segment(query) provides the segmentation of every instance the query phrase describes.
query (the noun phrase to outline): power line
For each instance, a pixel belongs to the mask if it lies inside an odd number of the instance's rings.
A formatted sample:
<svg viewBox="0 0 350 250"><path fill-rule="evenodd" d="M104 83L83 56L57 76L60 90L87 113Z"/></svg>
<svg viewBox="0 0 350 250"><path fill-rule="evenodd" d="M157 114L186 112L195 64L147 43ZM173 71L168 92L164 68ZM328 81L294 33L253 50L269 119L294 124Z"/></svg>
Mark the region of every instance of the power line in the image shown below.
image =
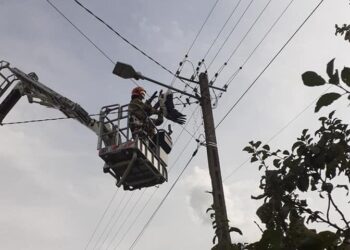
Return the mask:
<svg viewBox="0 0 350 250"><path fill-rule="evenodd" d="M138 47L132 43L117 31L102 19L99 17L77 0L74 0L74 2L78 4L80 6L86 11L94 17L103 24L110 30L119 37L125 42L138 51L143 55L156 64L169 73L174 76L177 76L167 68L160 63Z"/></svg>
<svg viewBox="0 0 350 250"><path fill-rule="evenodd" d="M51 4L50 0L46 0L54 10L58 13L72 25L83 37L87 40L108 60L114 65L115 63L104 51L97 46L97 44L92 41L82 30L78 27L61 11L52 3ZM129 79L137 86L139 86L133 79Z"/></svg>
<svg viewBox="0 0 350 250"><path fill-rule="evenodd" d="M229 21L232 17L233 15L236 11L238 7L242 0L239 0L232 11L229 16L226 20L224 24L220 30L216 37L213 41L211 45L206 52L204 56L202 61L204 60L209 53L212 48L221 34L224 29Z"/></svg>
<svg viewBox="0 0 350 250"><path fill-rule="evenodd" d="M176 159L175 162L177 162L181 156L185 151L189 144L189 143L193 140L191 139L195 137L192 137L185 146L181 152ZM174 142L173 146L175 146L175 145L182 134L185 130L185 126L184 126ZM129 228L128 231L129 231L136 221L136 219ZM192 118L193 115L196 110L195 110L192 114L188 121ZM136 203L138 203L142 196L140 196ZM156 189L152 195L151 197L153 197L154 193L159 189ZM195 135L200 127L199 125L196 132L195 130ZM172 167L169 168L169 174L172 168ZM119 207L115 208L118 209L118 208ZM102 237L101 235L100 239ZM147 203L148 204L149 200ZM97 230L96 228L95 231ZM108 210L107 208L106 210ZM119 242L118 244L120 244ZM188 125L188 122L187 123Z"/></svg>
<svg viewBox="0 0 350 250"><path fill-rule="evenodd" d="M102 247L108 238L114 227L117 223L121 217L121 215L122 215L129 204L135 193L136 192L132 192L127 201L124 205L122 209L121 208L121 212L118 215L118 216L114 221L112 225L106 234L104 239L100 245L100 247Z"/></svg>
<svg viewBox="0 0 350 250"><path fill-rule="evenodd" d="M251 6L254 0L250 0L250 2L237 22L234 26L233 28L222 44L217 52L211 61L208 66L208 70L210 68L213 62L214 62L218 55L221 51L228 40L231 36L233 32L234 32L248 10Z"/></svg>
<svg viewBox="0 0 350 250"><path fill-rule="evenodd" d="M86 250L91 242L97 231L97 230L104 218L111 205L115 198L119 190L118 188L114 193L111 200L109 202L101 217L98 222L92 234L89 239L87 244L86 245L84 249Z"/></svg>
<svg viewBox="0 0 350 250"><path fill-rule="evenodd" d="M232 58L240 47L251 31L260 19L265 12L268 7L272 1L273 0L269 0L257 17L252 24L248 30L238 44L225 62L215 75L213 80L211 80L211 84L212 83L215 81L218 76L227 65Z"/></svg>
<svg viewBox="0 0 350 250"><path fill-rule="evenodd" d="M198 151L199 147L199 145L198 144L196 149L193 153L191 157L188 161L185 166L180 173L168 191L159 204L156 209L152 214L151 216L140 232L137 237L133 242L129 249L133 249L136 245L139 240L140 239L152 220L159 210L164 203L167 198L179 180L183 174L185 170L186 170L190 163L193 159Z"/></svg>
<svg viewBox="0 0 350 250"><path fill-rule="evenodd" d="M273 135L268 139L266 143L270 143L273 140L279 135L286 129L295 121L307 110L318 100L320 96L329 91L328 90L332 87L329 87L319 96L316 98L311 102L301 111L296 115L286 124ZM230 173L223 179L223 182L227 181L228 179L242 167L251 159L249 158L248 158L243 162Z"/></svg>
<svg viewBox="0 0 350 250"><path fill-rule="evenodd" d="M112 237L112 238L109 244L107 245L106 250L110 247L115 239L118 235L122 228L126 222L128 218L130 218L131 213L134 211L137 205L141 200L141 199L144 194L146 190L145 188L140 194L139 198L137 200L129 211L129 212L126 216L122 223L121 224L118 229Z"/></svg>
<svg viewBox="0 0 350 250"><path fill-rule="evenodd" d="M279 16L270 27L263 37L257 45L252 51L249 55L245 60L241 66L232 74L226 82L224 86L228 87L231 83L236 77L238 75L238 71L242 70L243 68L260 46L265 40L272 30L277 24L284 15L294 1L295 0L291 0L289 3Z"/></svg>
<svg viewBox="0 0 350 250"><path fill-rule="evenodd" d="M325 0L321 0L319 3L312 11L307 17L293 34L282 47L277 53L269 62L256 78L249 86L234 104L224 116L216 126L216 128L220 126L221 124L227 117L242 99L247 93L254 85L258 80L275 60L285 48L298 32L310 18L320 6L324 1Z"/></svg>
<svg viewBox="0 0 350 250"><path fill-rule="evenodd" d="M102 232L98 238L95 244L94 245L93 249L95 249L97 246L102 237L107 229L111 223L112 221L112 217L113 219L115 215L117 211L117 210L121 204L122 204L125 198L127 193L124 193L124 194L121 200L117 206L112 216L107 225Z"/></svg>
<svg viewBox="0 0 350 250"><path fill-rule="evenodd" d="M152 199L158 189L154 189L153 193L150 196L147 201L136 216L133 221L128 228L121 238L118 242L115 248L116 250L118 247L121 243L125 237L129 232L136 222L139 217L148 205Z"/></svg>
<svg viewBox="0 0 350 250"><path fill-rule="evenodd" d="M201 27L197 33L193 41L183 59L179 64L178 68L176 71L176 75L179 75L181 72L184 66L184 63L189 60L187 60L189 54L199 36L208 20L210 17L213 11L216 7L219 1L220 0L217 0L214 4L204 21ZM170 85L173 86L177 77L174 76L172 80ZM186 84L185 87L189 86L190 87L191 87L190 84Z"/></svg>
<svg viewBox="0 0 350 250"><path fill-rule="evenodd" d="M196 36L189 48L186 54L188 55L190 51L193 47L195 43L203 29L208 20L211 15L213 11L217 5L219 1L220 0L216 0L215 4L214 4L206 18L201 27L199 31L198 31Z"/></svg>
<svg viewBox="0 0 350 250"><path fill-rule="evenodd" d="M174 162L178 162L178 161L183 154L185 152L189 145L192 140L192 138L191 137L183 148L182 150L176 158ZM135 224L136 220L137 219L135 219L132 224L129 228L128 231L130 231L131 227ZM147 223L149 224L152 220L154 216L153 217L149 219ZM173 168L173 166L169 168L169 174ZM196 134L201 126L202 125L198 126L197 131L195 132ZM144 226L143 232L144 231L145 231L147 226ZM159 189L156 189L152 195L153 198L154 193ZM180 137L182 133L180 133L180 135L176 138L179 138ZM179 176L176 178L178 179L181 177ZM157 208L159 211L160 206L158 205L159 208ZM121 242L121 241L117 244L119 245ZM178 141L176 140L174 144ZM137 218L139 216L138 214ZM147 203L149 202L148 200ZM174 187L174 184L173 185Z"/></svg>

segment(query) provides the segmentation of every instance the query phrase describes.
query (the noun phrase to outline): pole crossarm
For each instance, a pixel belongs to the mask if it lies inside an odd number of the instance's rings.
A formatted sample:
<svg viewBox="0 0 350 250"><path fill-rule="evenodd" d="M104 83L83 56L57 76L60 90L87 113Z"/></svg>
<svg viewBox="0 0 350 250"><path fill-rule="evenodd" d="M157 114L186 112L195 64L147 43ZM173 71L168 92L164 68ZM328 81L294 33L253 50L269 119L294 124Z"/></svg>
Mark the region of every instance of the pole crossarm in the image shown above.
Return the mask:
<svg viewBox="0 0 350 250"><path fill-rule="evenodd" d="M178 78L183 80L198 84L201 84L197 81L193 80L180 76L178 76ZM221 88L211 85L209 85L209 88L215 89L223 92L225 92L228 90L225 88Z"/></svg>

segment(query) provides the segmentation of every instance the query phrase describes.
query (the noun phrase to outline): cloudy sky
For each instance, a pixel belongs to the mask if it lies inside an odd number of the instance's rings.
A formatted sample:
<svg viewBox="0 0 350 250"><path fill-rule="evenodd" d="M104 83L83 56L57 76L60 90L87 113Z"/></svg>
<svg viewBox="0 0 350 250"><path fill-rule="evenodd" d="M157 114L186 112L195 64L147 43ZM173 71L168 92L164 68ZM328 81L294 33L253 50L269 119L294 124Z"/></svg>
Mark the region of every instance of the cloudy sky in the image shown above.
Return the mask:
<svg viewBox="0 0 350 250"><path fill-rule="evenodd" d="M192 118L184 133L180 126L173 125L175 146L169 157L169 182L155 188L133 192L117 191L114 180L102 172L103 161L97 156L95 135L74 120L68 120L0 126L0 242L3 249L129 249L144 226L187 162L197 145L191 135L197 138L203 131L196 132L201 122L201 115L193 104L182 111ZM319 8L219 127L217 133L228 214L231 225L242 229L244 236L231 235L234 241L251 241L259 238L259 230L254 223L256 207L260 204L250 199L250 195L259 193L257 181L260 177L256 166L242 163L249 157L241 150L252 139L267 141L294 118L326 89L303 87L300 75L307 70L314 70L324 75L327 62L336 57L337 69L350 64L349 57L350 45L341 38L334 36L334 25L349 22L349 0L326 0ZM120 79L111 73L114 65L103 55L45 0L0 0L0 60L5 60L25 72L36 72L41 82L84 107L90 113L97 113L102 105L117 103L128 103L130 90L135 86L131 81ZM170 70L175 71L216 1L112 0L81 0L84 4L133 43ZM209 78L213 77L232 53L232 57L215 82L216 86L223 86L234 72L241 66L291 0L253 0L250 6L250 0L219 0L209 19L189 53L181 75L189 78L193 72L192 63L196 66L206 53L235 7L241 2L205 58ZM205 191L210 190L205 148L201 148L133 249L210 249L213 232L206 210L211 204L211 198ZM231 83L228 90L219 101L214 113L216 123L220 120L318 4L319 0L294 0L291 6ZM171 75L118 37L71 0L52 0L53 4L90 38L113 62L120 61L131 64L145 75L168 84L173 80ZM317 128L317 115L313 115L313 105L307 109L270 143L274 147L288 148L303 128ZM60 112L30 103L24 97L3 122L12 122L63 116ZM346 103L340 101L333 108L339 107L337 113L339 117L348 120ZM266 10L240 45L241 40L264 8L269 3ZM151 93L159 87L147 82L139 82ZM175 86L183 90L184 84L176 80ZM109 208L100 224L96 227L109 203ZM332 109L324 109L322 113L327 113ZM323 206L315 201L314 206Z"/></svg>

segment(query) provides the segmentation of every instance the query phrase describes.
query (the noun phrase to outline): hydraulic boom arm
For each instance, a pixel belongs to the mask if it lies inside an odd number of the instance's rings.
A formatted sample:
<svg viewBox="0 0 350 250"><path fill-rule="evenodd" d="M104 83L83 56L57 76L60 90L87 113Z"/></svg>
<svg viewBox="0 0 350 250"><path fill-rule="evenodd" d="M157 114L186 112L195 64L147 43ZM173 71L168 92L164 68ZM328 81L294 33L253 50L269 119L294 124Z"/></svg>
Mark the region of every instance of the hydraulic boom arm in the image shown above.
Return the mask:
<svg viewBox="0 0 350 250"><path fill-rule="evenodd" d="M25 74L19 69L10 67L9 63L4 61L0 61L0 81L0 99L11 85L15 84L10 92L0 103L0 125L6 116L19 100L23 96L27 96L29 103L37 103L50 108L58 109L68 117L76 120L90 129L97 135L101 132L100 127L100 122L90 117L88 113L78 104L73 102L67 98L54 91L38 81L38 76L34 73ZM113 138L104 138L105 143L110 144L112 143ZM109 131L111 129L101 124L104 133Z"/></svg>

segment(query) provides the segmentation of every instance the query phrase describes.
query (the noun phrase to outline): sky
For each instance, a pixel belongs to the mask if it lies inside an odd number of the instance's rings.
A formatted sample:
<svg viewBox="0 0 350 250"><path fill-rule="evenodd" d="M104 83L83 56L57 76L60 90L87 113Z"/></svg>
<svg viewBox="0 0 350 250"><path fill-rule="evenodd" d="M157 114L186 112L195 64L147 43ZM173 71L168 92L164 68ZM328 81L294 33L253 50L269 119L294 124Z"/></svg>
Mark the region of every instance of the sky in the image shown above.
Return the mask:
<svg viewBox="0 0 350 250"><path fill-rule="evenodd" d="M169 181L160 186L132 192L118 190L112 177L102 172L103 161L96 155L97 136L74 120L65 120L0 126L0 240L2 249L129 249L132 244L197 147L196 138L202 138L201 115L195 103L182 110L189 116L193 115L184 132L181 126L172 123L174 147L169 157ZM256 165L242 164L249 156L242 150L250 140L261 140L265 142L278 133L270 143L272 148L289 148L304 128L316 129L318 125L317 118L335 109L339 118L349 120L346 101L340 100L330 108L325 108L318 114L313 113L314 104L310 105L326 88L306 88L301 82L301 74L311 69L325 76L326 63L336 57L335 66L340 69L349 64L350 45L335 33L334 24L348 23L350 7L347 0L325 0L317 10L216 130L230 226L240 227L244 236L231 234L233 242L249 242L259 239L259 230L254 221L259 222L255 212L260 203L250 199L251 194L259 194L258 183L260 174ZM35 71L40 82L79 104L90 113L97 113L102 106L116 103L125 104L129 102L131 89L135 86L131 81L118 78L112 74L114 64L103 55L46 1L32 0L0 0L0 59L27 73ZM112 0L80 1L130 41L174 73L187 52L188 56L180 75L190 77L196 64L203 58L239 0L219 0L190 51L188 51L203 23L216 1ZM211 191L205 148L201 148L135 245L134 249L154 250L161 249L211 249L214 232L206 210L212 203L210 195L206 191ZM214 84L222 87L243 63L288 4L290 0L272 0L261 17L243 41L241 46L237 46L269 0L254 0L238 24L239 18L251 1L242 0L205 59L210 80L218 71L220 74ZM235 78L214 109L214 119L217 124L287 41L316 6L320 0L294 0L291 6ZM51 1L114 62L121 61L132 65L146 76L168 84L174 79L170 74L129 45L86 12L73 1ZM59 111L32 104L23 97L3 122L13 122L64 116ZM138 82L150 93L161 88L149 82ZM311 198L311 205L322 208L323 203ZM236 50L226 67L220 69L234 50ZM175 81L174 86L184 90L183 82ZM214 56L227 37L227 41L216 57ZM103 211L107 211L98 227ZM277 132L289 124L282 132Z"/></svg>

